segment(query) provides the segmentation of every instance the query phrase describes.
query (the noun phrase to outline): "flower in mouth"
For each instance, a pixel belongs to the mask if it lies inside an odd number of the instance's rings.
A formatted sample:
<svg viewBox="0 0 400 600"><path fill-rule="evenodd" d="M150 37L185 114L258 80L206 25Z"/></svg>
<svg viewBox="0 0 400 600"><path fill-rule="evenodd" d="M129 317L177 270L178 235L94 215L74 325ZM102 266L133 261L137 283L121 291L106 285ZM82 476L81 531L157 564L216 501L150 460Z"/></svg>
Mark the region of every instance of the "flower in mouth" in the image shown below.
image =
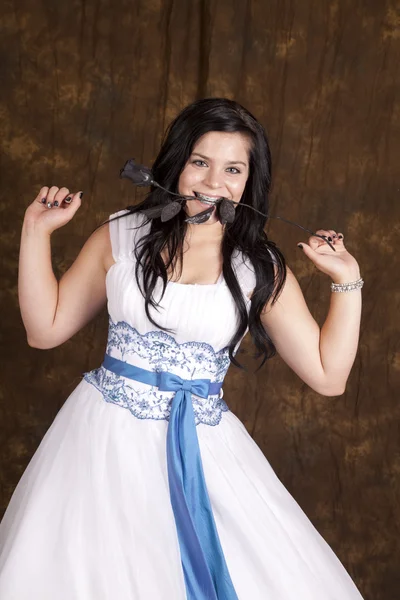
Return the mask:
<svg viewBox="0 0 400 600"><path fill-rule="evenodd" d="M141 186L152 186L160 188L165 192L174 196L187 200L188 198L165 188L154 181L152 171L147 167L135 163L134 159L129 159L120 171L120 177L130 179L134 185ZM223 197L213 198L194 191L195 196L203 202L215 207L220 221L222 224L232 223L235 217L234 201ZM166 221L174 217L182 209L182 202L173 201L167 205L163 204L145 209L141 211L150 219L161 217L161 221ZM273 216L263 213L251 206L244 205L265 217L279 219L298 228L324 240L332 250L336 252L336 250L325 235L315 233L311 230L289 220L279 216ZM187 218L185 222L198 223L206 222L214 211L209 208L197 215ZM129 205L126 209L131 211L134 207Z"/></svg>
<svg viewBox="0 0 400 600"><path fill-rule="evenodd" d="M226 198L221 196L219 197L211 197L204 194L194 191L195 197L199 200L204 204L205 204L211 207L204 212L211 211L209 216L206 218L210 217L212 212L216 211L219 221L224 225L228 223L233 223L235 216L235 210L233 202ZM204 213L200 213L201 215Z"/></svg>

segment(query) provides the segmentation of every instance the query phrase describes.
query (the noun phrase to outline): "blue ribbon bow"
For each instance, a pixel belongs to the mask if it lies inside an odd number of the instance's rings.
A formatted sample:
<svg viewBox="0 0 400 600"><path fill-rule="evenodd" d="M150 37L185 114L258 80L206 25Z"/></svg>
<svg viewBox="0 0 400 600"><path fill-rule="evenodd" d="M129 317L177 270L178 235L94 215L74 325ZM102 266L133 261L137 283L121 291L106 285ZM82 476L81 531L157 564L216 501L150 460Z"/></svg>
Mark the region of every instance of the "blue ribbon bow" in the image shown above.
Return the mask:
<svg viewBox="0 0 400 600"><path fill-rule="evenodd" d="M102 365L107 369L128 378L157 386L160 391L174 391L175 395L172 402L167 434L167 464L171 503L175 518L188 600L238 600L227 566L219 538L205 481L196 428L191 393L203 398L213 393L218 393L223 383L211 383L209 379L186 380L172 373L166 372L151 372L116 359L106 354Z"/></svg>
<svg viewBox="0 0 400 600"><path fill-rule="evenodd" d="M210 379L185 380L177 375L163 371L158 373L158 387L160 391L177 391L181 389L192 393L203 398L207 398L209 394L210 383Z"/></svg>

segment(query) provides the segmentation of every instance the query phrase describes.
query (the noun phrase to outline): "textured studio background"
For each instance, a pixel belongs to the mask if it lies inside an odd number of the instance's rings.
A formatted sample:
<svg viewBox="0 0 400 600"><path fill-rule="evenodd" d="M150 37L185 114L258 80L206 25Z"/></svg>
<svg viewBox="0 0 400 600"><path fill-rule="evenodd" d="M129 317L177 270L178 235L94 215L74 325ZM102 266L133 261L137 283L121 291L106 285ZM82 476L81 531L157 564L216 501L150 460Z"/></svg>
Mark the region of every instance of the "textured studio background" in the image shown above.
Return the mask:
<svg viewBox="0 0 400 600"><path fill-rule="evenodd" d="M365 281L361 346L344 396L324 398L310 390L277 357L255 375L250 339L244 342L239 357L250 368L246 374L232 366L225 385L225 398L269 459L276 472L345 565L367 600L394 600L400 596L399 494L400 490L399 384L399 199L400 130L399 81L400 49L400 1L392 0L77 0L61 3L50 0L3 0L1 18L0 161L1 191L1 393L0 404L1 512L5 509L15 486L55 415L84 372L99 365L106 344L106 312L62 347L44 352L28 347L18 308L17 273L20 230L25 210L43 184L85 190L83 205L72 222L53 235L54 268L59 276L68 268L93 228L111 213L140 198L128 181L118 179L119 169L130 156L149 165L154 161L165 126L186 104L199 97L226 96L244 104L260 119L269 132L274 168L273 212L312 228L334 228L343 232L349 249L358 258ZM285 254L302 287L313 315L322 323L329 305L329 279L314 268L296 246L303 233L275 220L267 230Z"/></svg>

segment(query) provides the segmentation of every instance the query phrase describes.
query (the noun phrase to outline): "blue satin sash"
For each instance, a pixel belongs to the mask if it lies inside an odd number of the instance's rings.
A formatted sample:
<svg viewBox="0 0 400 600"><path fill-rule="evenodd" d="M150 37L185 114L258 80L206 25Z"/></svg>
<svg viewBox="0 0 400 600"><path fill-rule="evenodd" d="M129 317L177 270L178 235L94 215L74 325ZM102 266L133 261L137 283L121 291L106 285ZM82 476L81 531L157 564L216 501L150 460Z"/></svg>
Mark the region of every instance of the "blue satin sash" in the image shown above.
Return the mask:
<svg viewBox="0 0 400 600"><path fill-rule="evenodd" d="M106 354L102 366L108 370L127 378L158 387L160 391L174 391L175 395L172 402L167 434L167 465L171 503L174 514L180 548L182 564L188 600L238 600L226 563L217 530L205 481L194 416L191 393L203 398L219 394L223 382L213 383L208 379L185 380L172 373L166 372L154 372L134 366Z"/></svg>

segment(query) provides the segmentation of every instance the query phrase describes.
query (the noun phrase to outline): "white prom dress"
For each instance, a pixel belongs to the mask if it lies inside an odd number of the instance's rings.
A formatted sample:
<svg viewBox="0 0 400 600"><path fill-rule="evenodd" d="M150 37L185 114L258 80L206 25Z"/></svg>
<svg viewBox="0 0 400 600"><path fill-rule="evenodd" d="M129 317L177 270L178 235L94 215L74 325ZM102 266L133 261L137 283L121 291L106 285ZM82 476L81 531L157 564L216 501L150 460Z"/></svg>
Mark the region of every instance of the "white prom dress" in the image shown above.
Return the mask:
<svg viewBox="0 0 400 600"><path fill-rule="evenodd" d="M7 600L203 600L213 598L222 600L361 600L361 595L341 563L273 472L272 468L239 419L227 407L220 391L204 398L193 392L191 398L203 471L214 521L232 586L231 592L196 593L190 587L191 572L183 568L181 539L171 499L166 448L167 432L174 390L161 391L159 387L117 374L103 365L85 375L62 407L20 480L0 527L0 599ZM169 282L155 320L172 333L157 329L147 318L134 274L135 262L133 247L147 227L142 215L134 214L109 223L114 262L106 277L110 326L106 354L117 364L127 363L153 374L167 370L183 380L205 379L221 383L230 363L227 348L237 324L234 301L222 277L213 285L188 285ZM245 296L254 288L254 273L238 252L232 262ZM190 556L193 568L197 569L197 556Z"/></svg>

